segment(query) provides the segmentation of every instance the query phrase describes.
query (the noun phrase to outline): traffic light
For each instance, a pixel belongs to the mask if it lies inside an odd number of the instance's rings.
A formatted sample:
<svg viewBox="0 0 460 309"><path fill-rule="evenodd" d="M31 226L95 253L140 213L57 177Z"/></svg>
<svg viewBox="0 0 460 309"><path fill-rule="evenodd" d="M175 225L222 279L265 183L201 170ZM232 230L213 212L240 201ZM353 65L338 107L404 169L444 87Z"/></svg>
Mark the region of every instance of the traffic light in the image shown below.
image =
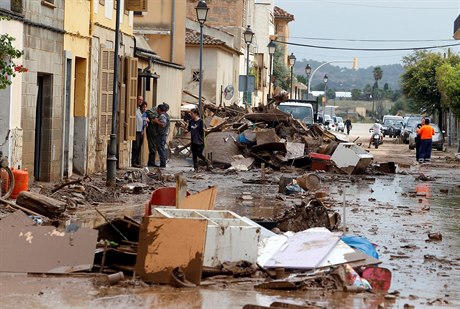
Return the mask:
<svg viewBox="0 0 460 309"><path fill-rule="evenodd" d="M357 70L358 68L358 58L356 57L354 57L352 69Z"/></svg>

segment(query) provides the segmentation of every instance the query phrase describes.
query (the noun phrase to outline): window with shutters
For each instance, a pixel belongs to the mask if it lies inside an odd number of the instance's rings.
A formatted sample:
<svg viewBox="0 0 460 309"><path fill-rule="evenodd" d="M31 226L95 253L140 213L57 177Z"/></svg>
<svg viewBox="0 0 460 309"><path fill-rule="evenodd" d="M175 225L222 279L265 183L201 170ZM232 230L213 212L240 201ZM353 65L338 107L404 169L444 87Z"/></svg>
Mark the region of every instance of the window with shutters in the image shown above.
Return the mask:
<svg viewBox="0 0 460 309"><path fill-rule="evenodd" d="M147 12L147 10L148 0L126 0L125 3L125 9L129 11L134 11Z"/></svg>
<svg viewBox="0 0 460 309"><path fill-rule="evenodd" d="M128 57L126 59L126 84L127 88L126 103L127 108L126 111L126 118L127 128L126 132L128 140L135 140L136 130L136 120L137 98L137 91L138 81L137 77L138 71L138 58Z"/></svg>
<svg viewBox="0 0 460 309"><path fill-rule="evenodd" d="M100 82L100 91L99 114L98 134L102 138L106 137L108 139L111 133L112 113L113 89L114 65L114 50L108 49L101 49Z"/></svg>

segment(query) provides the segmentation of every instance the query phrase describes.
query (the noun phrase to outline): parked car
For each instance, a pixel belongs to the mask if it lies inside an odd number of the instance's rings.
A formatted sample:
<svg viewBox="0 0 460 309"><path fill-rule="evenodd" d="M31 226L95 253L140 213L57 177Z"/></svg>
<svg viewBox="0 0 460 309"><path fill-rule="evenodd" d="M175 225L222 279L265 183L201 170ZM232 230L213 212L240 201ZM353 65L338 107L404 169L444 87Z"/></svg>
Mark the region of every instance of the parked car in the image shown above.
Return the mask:
<svg viewBox="0 0 460 309"><path fill-rule="evenodd" d="M337 131L344 132L345 128L344 122L342 117L336 117L336 129Z"/></svg>
<svg viewBox="0 0 460 309"><path fill-rule="evenodd" d="M388 135L390 135L389 132L390 127L396 122L401 122L403 121L403 117L400 116L386 115L383 117L383 121L382 126L383 126L382 133L384 137Z"/></svg>
<svg viewBox="0 0 460 309"><path fill-rule="evenodd" d="M335 130L335 124L331 116L326 114L324 115L323 124L325 128L325 129L330 130Z"/></svg>
<svg viewBox="0 0 460 309"><path fill-rule="evenodd" d="M421 123L422 116L418 115L419 116L409 116L403 120L403 127L401 131L401 135L400 135L402 143L408 144L409 142L409 136L414 130L415 132L415 127L420 123Z"/></svg>
<svg viewBox="0 0 460 309"><path fill-rule="evenodd" d="M401 131L403 126L403 122L401 121L396 121L392 123L388 130L388 134L390 138L393 137L395 138L400 136L401 135Z"/></svg>
<svg viewBox="0 0 460 309"><path fill-rule="evenodd" d="M444 147L444 132L440 130L439 126L436 124L430 123L430 124L434 129L435 133L432 138L432 148L436 148L437 150L442 151ZM415 149L415 139L417 135L416 131L414 129L414 132L411 132L409 138L409 149Z"/></svg>

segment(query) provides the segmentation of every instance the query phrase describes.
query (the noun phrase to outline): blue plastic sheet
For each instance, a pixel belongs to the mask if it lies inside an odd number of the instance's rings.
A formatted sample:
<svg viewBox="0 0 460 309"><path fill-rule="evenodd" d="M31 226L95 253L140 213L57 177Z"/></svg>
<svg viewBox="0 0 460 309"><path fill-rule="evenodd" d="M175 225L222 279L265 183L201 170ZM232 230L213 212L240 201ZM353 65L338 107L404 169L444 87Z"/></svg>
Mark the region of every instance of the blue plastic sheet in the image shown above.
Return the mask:
<svg viewBox="0 0 460 309"><path fill-rule="evenodd" d="M375 248L372 243L369 242L365 237L352 235L345 235L347 236L342 236L341 239L343 241L348 245L353 248L361 251L364 253L377 259L379 258L378 254Z"/></svg>

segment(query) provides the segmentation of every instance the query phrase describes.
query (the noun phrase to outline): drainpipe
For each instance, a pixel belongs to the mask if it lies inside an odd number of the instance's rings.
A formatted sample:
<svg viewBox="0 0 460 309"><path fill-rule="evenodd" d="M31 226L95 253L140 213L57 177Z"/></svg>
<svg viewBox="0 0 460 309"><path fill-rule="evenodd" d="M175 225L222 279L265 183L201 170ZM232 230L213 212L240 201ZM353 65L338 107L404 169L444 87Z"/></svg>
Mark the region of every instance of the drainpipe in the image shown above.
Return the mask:
<svg viewBox="0 0 460 309"><path fill-rule="evenodd" d="M97 0L91 0L90 3L90 16L89 33L89 34L92 39L93 31L94 14L94 2Z"/></svg>
<svg viewBox="0 0 460 309"><path fill-rule="evenodd" d="M176 1L174 0L172 0L172 7L171 26L171 42L170 57L170 61L173 62L174 62L174 47L175 29L175 23L176 5Z"/></svg>

